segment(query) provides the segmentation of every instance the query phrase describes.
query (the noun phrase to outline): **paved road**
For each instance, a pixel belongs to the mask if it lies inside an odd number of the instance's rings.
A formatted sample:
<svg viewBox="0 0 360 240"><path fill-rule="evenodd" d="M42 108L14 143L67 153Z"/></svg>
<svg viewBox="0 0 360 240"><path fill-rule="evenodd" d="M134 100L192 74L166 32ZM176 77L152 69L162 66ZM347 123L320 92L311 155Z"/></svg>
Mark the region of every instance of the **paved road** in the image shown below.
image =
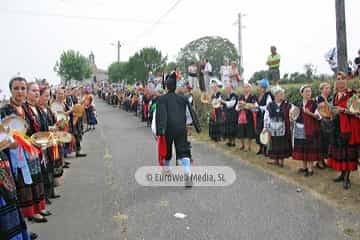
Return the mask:
<svg viewBox="0 0 360 240"><path fill-rule="evenodd" d="M236 171L237 179L233 186L222 188L195 188L191 189L163 187L159 188L142 187L135 182L134 175L136 169L145 165L154 165L156 158L154 142L150 131L131 114L120 111L98 101L97 108L100 123L96 130L85 135L84 149L90 156L83 159L71 159L72 165L66 172L65 184L58 190L62 196L50 208L54 214L47 224L30 224L30 229L40 234L40 240L90 240L94 239L113 240L117 239L162 240L168 239L181 240L185 239L194 240L212 239L227 240L318 240L332 240L347 239L337 227L337 223L342 220L342 213L315 199L308 193L296 193L296 187L285 183L278 179L246 165L237 160L218 152L203 144L193 144L193 153L198 165L224 165L232 167ZM187 215L186 219L178 219L173 216L177 211Z"/></svg>

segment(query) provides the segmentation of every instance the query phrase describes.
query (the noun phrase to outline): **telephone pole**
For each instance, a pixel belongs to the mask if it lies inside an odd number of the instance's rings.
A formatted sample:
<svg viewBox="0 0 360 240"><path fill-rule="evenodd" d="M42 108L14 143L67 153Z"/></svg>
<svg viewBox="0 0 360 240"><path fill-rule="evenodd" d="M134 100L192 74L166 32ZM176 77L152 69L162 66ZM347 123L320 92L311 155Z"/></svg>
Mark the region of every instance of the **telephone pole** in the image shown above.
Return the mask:
<svg viewBox="0 0 360 240"><path fill-rule="evenodd" d="M118 63L120 63L120 51L121 45L120 41L117 42L118 56Z"/></svg>
<svg viewBox="0 0 360 240"><path fill-rule="evenodd" d="M346 73L347 71L348 66L347 47L346 27L345 6L345 0L335 0L336 14L336 24L337 46L337 54L338 70Z"/></svg>
<svg viewBox="0 0 360 240"><path fill-rule="evenodd" d="M237 23L238 27L238 46L239 60L239 64L240 70L243 69L243 52L242 35L242 30L244 26L242 24L242 18L244 15L240 13L238 15L238 19Z"/></svg>
<svg viewBox="0 0 360 240"><path fill-rule="evenodd" d="M113 43L110 43L111 46L117 46L117 62L120 63L120 49L122 46L119 40L118 39L117 44Z"/></svg>

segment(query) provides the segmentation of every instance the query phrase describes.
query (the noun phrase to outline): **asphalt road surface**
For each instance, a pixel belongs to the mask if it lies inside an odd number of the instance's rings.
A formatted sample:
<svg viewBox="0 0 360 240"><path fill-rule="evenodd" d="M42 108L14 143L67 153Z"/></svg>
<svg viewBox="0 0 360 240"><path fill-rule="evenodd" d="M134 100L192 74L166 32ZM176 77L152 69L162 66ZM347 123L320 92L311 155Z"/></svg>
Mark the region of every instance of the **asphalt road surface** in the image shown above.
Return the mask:
<svg viewBox="0 0 360 240"><path fill-rule="evenodd" d="M211 240L265 240L331 240L348 239L337 225L346 215L334 208L316 199L306 192L296 193L296 186L291 185L215 150L204 144L193 143L193 154L197 165L215 165L232 167L235 171L237 178L234 184L229 187L202 187L187 189L180 187L143 187L136 183L134 176L135 172L140 166L156 165L157 161L156 149L151 131L132 114L114 108L98 100L97 107L99 124L95 131L86 133L83 143L83 149L88 155L87 159L70 158L71 166L65 173L65 184L56 190L63 196L48 207L53 212L53 216L48 217L49 222L45 224L29 224L30 230L37 232L42 240L91 240L95 239L110 240L120 239L139 240ZM174 217L175 212L187 215L183 219Z"/></svg>

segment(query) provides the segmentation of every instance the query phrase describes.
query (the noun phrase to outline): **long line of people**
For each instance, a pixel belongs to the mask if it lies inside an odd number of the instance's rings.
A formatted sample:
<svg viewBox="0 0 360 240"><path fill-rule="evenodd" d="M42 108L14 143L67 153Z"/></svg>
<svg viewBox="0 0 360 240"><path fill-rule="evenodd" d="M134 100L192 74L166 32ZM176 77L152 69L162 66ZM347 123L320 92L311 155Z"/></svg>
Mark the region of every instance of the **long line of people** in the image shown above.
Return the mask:
<svg viewBox="0 0 360 240"><path fill-rule="evenodd" d="M212 94L207 101L200 100L205 104L210 103L211 109L209 116L209 136L213 141L218 142L225 140L228 147L235 147L238 138L241 151L250 152L255 141L258 146L258 155L263 155L269 158L268 164L284 167L285 160L291 158L302 163L297 173L310 177L314 175L314 168L322 169L329 167L341 173L334 181L343 183L343 187L348 190L351 186L350 173L358 169L358 163L360 140L360 98L358 89L349 89L347 85L346 74L339 73L333 87L335 92L331 95L331 82L320 84L320 96L313 96L313 88L309 85L304 85L299 90L300 102L291 103L285 99L285 89L277 85L271 88L268 80L264 79L258 83L257 93L254 94L254 87L247 83L242 86L241 94L237 94L233 84L225 84L220 81L211 81L211 88ZM150 126L154 106L158 97L163 94L164 90L160 89L145 88L140 85L136 85L132 90L125 88L111 90L111 86L99 88L98 95L111 104L119 106L139 117ZM192 101L191 85L187 85L179 80L177 91L187 96ZM117 101L108 101L115 98Z"/></svg>
<svg viewBox="0 0 360 240"><path fill-rule="evenodd" d="M231 85L225 86L224 93L220 91L218 83L214 82L212 86L213 93L211 97L212 107L209 122L209 136L213 141L218 142L222 139L226 140L229 147L235 147L235 140L239 139L241 151L250 151L254 138L259 147L258 154L263 154L269 158L268 164L284 167L284 160L290 158L303 162L298 172L306 177L314 176L314 166L320 169L330 167L342 173L333 181L342 183L345 189L351 188L350 173L357 170L360 144L360 94L353 89L348 88L345 74L339 73L334 86L334 92L331 97L331 83L321 83L320 88L321 95L314 97L312 94L313 90L310 85L303 85L299 90L299 94L303 100L299 103L290 103L285 98L285 89L277 85L270 90L270 83L264 79L259 82L257 97L251 93L252 88L251 84L245 84L242 90L242 94L238 96Z"/></svg>
<svg viewBox="0 0 360 240"><path fill-rule="evenodd" d="M48 209L49 205L53 204L52 199L61 198L55 191L56 187L62 184L64 180L64 169L69 168L70 162L64 160L74 151L76 157L85 157L86 154L81 153L81 142L84 132L83 124L87 121L87 126L93 128L97 123L94 114L94 108L91 94L84 88L74 88L70 89L60 86L53 92L46 81L40 86L35 82L27 82L25 78L17 76L11 79L9 85L11 99L0 108L0 229L0 239L8 240L37 239L37 234L28 232L26 220L36 223L45 223L52 214ZM46 133L53 134L64 134L58 138L44 147L35 144L33 136ZM82 115L76 110L81 102Z"/></svg>

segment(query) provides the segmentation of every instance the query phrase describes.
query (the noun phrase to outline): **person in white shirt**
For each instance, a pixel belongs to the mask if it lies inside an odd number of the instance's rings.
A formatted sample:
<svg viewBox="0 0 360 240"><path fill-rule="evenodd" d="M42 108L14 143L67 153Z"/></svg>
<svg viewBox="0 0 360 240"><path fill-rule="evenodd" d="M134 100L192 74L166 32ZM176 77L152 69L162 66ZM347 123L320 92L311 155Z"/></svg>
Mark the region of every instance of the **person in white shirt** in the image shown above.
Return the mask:
<svg viewBox="0 0 360 240"><path fill-rule="evenodd" d="M212 66L208 60L209 59L205 59L205 67L203 71L204 77L205 86L206 92L209 92L210 90L210 78L212 75Z"/></svg>
<svg viewBox="0 0 360 240"><path fill-rule="evenodd" d="M197 74L198 70L197 65L196 67L195 63L192 63L188 68L188 82L190 83L192 88L195 89L199 89L199 82Z"/></svg>
<svg viewBox="0 0 360 240"><path fill-rule="evenodd" d="M220 71L221 79L224 85L226 85L230 83L231 69L231 65L230 67L229 62L230 61L226 60L225 59L223 67L222 65L220 69Z"/></svg>
<svg viewBox="0 0 360 240"><path fill-rule="evenodd" d="M325 54L325 60L328 62L331 69L335 74L338 72L338 67L337 52L337 48L332 48L330 51Z"/></svg>

